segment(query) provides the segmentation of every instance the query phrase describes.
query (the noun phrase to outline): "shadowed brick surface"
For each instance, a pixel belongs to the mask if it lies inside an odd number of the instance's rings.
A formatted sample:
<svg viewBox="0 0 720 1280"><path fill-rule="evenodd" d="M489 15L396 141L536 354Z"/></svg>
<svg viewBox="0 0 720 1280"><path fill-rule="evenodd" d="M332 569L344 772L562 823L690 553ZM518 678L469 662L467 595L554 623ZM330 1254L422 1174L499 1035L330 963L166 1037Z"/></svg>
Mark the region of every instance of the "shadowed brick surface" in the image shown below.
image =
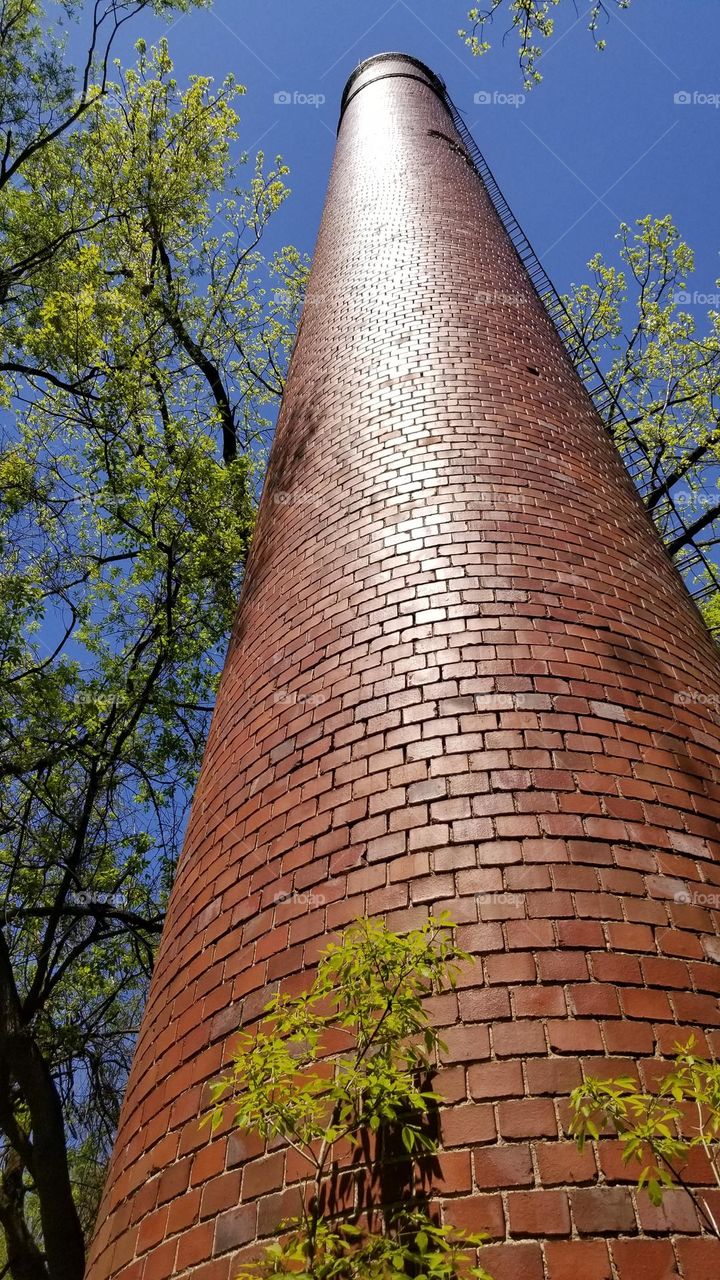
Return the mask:
<svg viewBox="0 0 720 1280"><path fill-rule="evenodd" d="M720 1244L703 1238L691 1199L677 1190L658 1211L634 1193L613 1141L579 1155L567 1138L567 1093L587 1071L656 1078L676 1039L694 1027L701 1047L719 1049L719 865L719 660L468 161L427 71L400 57L371 61L354 81L340 135L310 286L273 450L253 550L125 1103L90 1264L89 1278L230 1280L246 1248L296 1210L297 1160L241 1135L210 1138L197 1121L239 1024L253 1021L276 985L299 989L331 933L366 911L402 930L445 906L460 924L460 943L476 957L457 990L433 1004L449 1048L437 1083L445 1095L443 1177L438 1193L447 1220L493 1237L484 1262L496 1280L701 1280L720 1274ZM693 1181L709 1185L710 1171L698 1160Z"/></svg>

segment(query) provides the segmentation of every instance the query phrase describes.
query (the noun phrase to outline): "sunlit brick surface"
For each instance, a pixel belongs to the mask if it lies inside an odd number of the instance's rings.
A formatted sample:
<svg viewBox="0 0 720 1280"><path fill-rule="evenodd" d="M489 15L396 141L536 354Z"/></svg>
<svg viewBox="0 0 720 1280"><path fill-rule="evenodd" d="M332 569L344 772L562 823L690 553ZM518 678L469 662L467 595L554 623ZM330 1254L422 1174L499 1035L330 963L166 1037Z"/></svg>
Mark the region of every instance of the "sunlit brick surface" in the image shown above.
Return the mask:
<svg viewBox="0 0 720 1280"><path fill-rule="evenodd" d="M331 933L364 912L382 914L399 930L420 921L431 907L448 908L460 924L460 942L478 958L457 992L435 1002L450 1051L438 1084L448 1100L438 1199L448 1220L494 1237L483 1261L496 1280L710 1280L720 1274L720 1244L699 1236L698 1213L685 1193L671 1192L660 1211L633 1193L615 1143L579 1155L565 1133L568 1091L589 1071L624 1074L637 1058L642 1079L654 1079L675 1041L693 1027L702 1047L720 1049L718 866L720 664L459 143L447 112L419 67L398 58L373 61L361 74L344 117L307 300L264 491L258 530L131 1078L89 1271L90 1278L230 1280L246 1247L296 1210L297 1163L244 1137L210 1139L197 1121L238 1026L252 1021L278 983L298 989ZM691 1180L701 1186L712 1178L698 1159Z"/></svg>

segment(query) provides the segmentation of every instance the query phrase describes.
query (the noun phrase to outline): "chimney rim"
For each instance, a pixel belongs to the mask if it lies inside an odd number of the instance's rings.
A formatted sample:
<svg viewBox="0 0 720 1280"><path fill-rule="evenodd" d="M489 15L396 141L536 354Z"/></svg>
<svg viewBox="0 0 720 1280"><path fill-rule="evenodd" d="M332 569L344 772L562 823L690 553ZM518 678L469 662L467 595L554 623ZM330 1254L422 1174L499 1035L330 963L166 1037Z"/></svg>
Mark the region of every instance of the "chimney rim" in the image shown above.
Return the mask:
<svg viewBox="0 0 720 1280"><path fill-rule="evenodd" d="M428 86L441 98L443 102L447 102L447 87L443 79L432 70L426 63L412 55L396 51L387 51L370 56L359 63L351 73L346 82L341 99L339 123L341 123L351 95L351 91L359 76L370 66L374 64L392 60L405 62L409 64L428 78Z"/></svg>

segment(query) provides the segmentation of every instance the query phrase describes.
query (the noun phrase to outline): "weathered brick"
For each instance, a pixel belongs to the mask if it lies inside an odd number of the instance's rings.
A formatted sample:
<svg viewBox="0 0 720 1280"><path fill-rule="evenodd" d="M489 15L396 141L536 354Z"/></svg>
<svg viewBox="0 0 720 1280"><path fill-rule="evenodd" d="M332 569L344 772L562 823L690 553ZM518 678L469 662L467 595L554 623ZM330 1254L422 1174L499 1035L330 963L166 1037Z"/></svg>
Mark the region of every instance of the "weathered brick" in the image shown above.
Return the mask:
<svg viewBox="0 0 720 1280"><path fill-rule="evenodd" d="M481 1253L482 1265L495 1280L544 1280L544 1272L541 1249L539 1244L523 1243L509 1245L489 1245L483 1248Z"/></svg>
<svg viewBox="0 0 720 1280"><path fill-rule="evenodd" d="M677 1274L672 1245L669 1240L636 1240L614 1240L610 1247L612 1255L620 1280L676 1280Z"/></svg>
<svg viewBox="0 0 720 1280"><path fill-rule="evenodd" d="M557 1134L557 1120L551 1099L520 1099L498 1103L497 1111L497 1122L499 1134L506 1139L545 1137Z"/></svg>
<svg viewBox="0 0 720 1280"><path fill-rule="evenodd" d="M571 1230L570 1215L567 1196L563 1191L537 1190L524 1192L510 1192L507 1199L509 1219L509 1231L512 1236L548 1237L569 1235Z"/></svg>
<svg viewBox="0 0 720 1280"><path fill-rule="evenodd" d="M684 1280L715 1280L720 1272L720 1239L678 1239L677 1244L677 1253ZM633 1280L632 1276L628 1274L627 1280Z"/></svg>
<svg viewBox="0 0 720 1280"><path fill-rule="evenodd" d="M545 1142L536 1144L535 1151L541 1183L546 1186L589 1183L594 1181L596 1176L596 1162L592 1144L587 1144L581 1153L575 1142L561 1142Z"/></svg>
<svg viewBox="0 0 720 1280"><path fill-rule="evenodd" d="M468 1081L471 1097L481 1100L522 1096L524 1091L520 1062L473 1064L468 1071Z"/></svg>
<svg viewBox="0 0 720 1280"><path fill-rule="evenodd" d="M570 1192L570 1200L573 1218L578 1232L582 1235L612 1235L618 1233L628 1234L636 1231L636 1223L630 1191L617 1187L598 1187L596 1188L579 1188Z"/></svg>
<svg viewBox="0 0 720 1280"><path fill-rule="evenodd" d="M612 1280L612 1273L607 1244L601 1241L578 1240L558 1241L548 1241L545 1245L545 1258L547 1269L548 1280Z"/></svg>
<svg viewBox="0 0 720 1280"><path fill-rule="evenodd" d="M488 1190L492 1190L511 1187L524 1187L531 1186L533 1181L532 1162L529 1145L512 1144L505 1147L490 1147L475 1151L474 1156L475 1179L478 1187Z"/></svg>

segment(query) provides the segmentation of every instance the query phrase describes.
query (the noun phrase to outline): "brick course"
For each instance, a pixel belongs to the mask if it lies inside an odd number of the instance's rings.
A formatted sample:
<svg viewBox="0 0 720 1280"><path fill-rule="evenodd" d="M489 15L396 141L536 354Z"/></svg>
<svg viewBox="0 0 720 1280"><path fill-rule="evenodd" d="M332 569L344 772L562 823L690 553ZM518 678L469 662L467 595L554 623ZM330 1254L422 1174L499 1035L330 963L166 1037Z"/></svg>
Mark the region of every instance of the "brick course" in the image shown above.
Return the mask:
<svg viewBox="0 0 720 1280"><path fill-rule="evenodd" d="M437 1084L450 1103L443 1121L446 1181L437 1187L447 1221L492 1235L485 1264L498 1280L638 1280L642 1276L699 1280L720 1274L720 1243L705 1238L688 1198L676 1192L660 1212L614 1180L616 1164L568 1145L566 1095L586 1070L607 1074L655 1070L678 1036L718 1027L719 913L706 896L719 883L720 733L709 695L720 697L719 659L464 152L430 71L399 55L366 63L351 88L238 614L127 1093L89 1265L89 1280L230 1279L247 1248L295 1210L294 1164L249 1138L198 1128L208 1086L231 1053L234 1028L255 1020L272 990L301 988L329 936L362 912L381 914L398 930L419 923L436 904L453 912L473 961L455 998L436 1007L450 1050Z"/></svg>

